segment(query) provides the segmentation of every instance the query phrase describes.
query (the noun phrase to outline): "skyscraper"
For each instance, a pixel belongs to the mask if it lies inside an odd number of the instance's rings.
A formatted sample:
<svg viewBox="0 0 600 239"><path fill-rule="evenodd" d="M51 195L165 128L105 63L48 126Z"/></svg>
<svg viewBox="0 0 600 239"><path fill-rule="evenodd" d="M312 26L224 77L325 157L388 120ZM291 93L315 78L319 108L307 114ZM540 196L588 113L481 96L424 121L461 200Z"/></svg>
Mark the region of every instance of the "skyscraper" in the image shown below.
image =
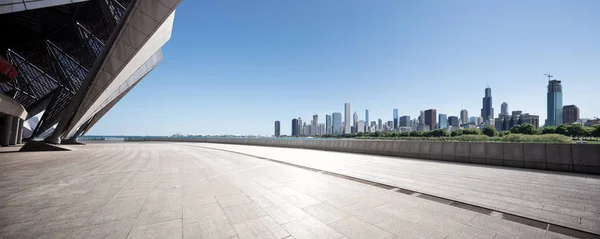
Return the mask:
<svg viewBox="0 0 600 239"><path fill-rule="evenodd" d="M579 108L575 105L567 105L563 107L563 110L562 115L563 113L562 119L562 123L565 124L571 124L578 121L580 116L579 113Z"/></svg>
<svg viewBox="0 0 600 239"><path fill-rule="evenodd" d="M484 124L489 125L490 125L490 119L491 121L494 117L494 111L492 107L492 101L491 88L487 87L486 89L485 87L485 95L482 100L482 104L483 106L481 110L481 116L483 119Z"/></svg>
<svg viewBox="0 0 600 239"><path fill-rule="evenodd" d="M467 124L469 121L468 111L465 109L464 109L460 111L460 124Z"/></svg>
<svg viewBox="0 0 600 239"><path fill-rule="evenodd" d="M419 131L423 131L424 129L425 122L424 120L425 116L424 115L424 111L420 111L420 114L418 119L418 123L417 130Z"/></svg>
<svg viewBox="0 0 600 239"><path fill-rule="evenodd" d="M353 115L353 129L354 129L353 133L357 133L358 131L358 113L357 115L356 110Z"/></svg>
<svg viewBox="0 0 600 239"><path fill-rule="evenodd" d="M342 134L342 114L338 112L334 112L332 115L332 123L333 125L332 134L337 135Z"/></svg>
<svg viewBox="0 0 600 239"><path fill-rule="evenodd" d="M299 133L295 136L303 136L305 135L304 130L305 121L304 124L301 118L302 117L298 117L297 124L298 122L298 128L297 133Z"/></svg>
<svg viewBox="0 0 600 239"><path fill-rule="evenodd" d="M447 126L447 115L445 114L439 114L438 129L445 129Z"/></svg>
<svg viewBox="0 0 600 239"><path fill-rule="evenodd" d="M437 114L436 109L429 109L425 111L424 122L425 122L424 125L429 126L429 129L432 130L437 128Z"/></svg>
<svg viewBox="0 0 600 239"><path fill-rule="evenodd" d="M350 103L345 103L344 118L344 134L350 134L351 132L351 112L351 108Z"/></svg>
<svg viewBox="0 0 600 239"><path fill-rule="evenodd" d="M412 125L411 126L411 121L410 116L403 116L399 118L399 127L411 127Z"/></svg>
<svg viewBox="0 0 600 239"><path fill-rule="evenodd" d="M501 114L502 116L506 116L509 115L508 112L508 104L505 102L504 101L501 105Z"/></svg>
<svg viewBox="0 0 600 239"><path fill-rule="evenodd" d="M455 127L459 127L459 118L456 116L452 116L448 117L447 125L448 124L450 126Z"/></svg>
<svg viewBox="0 0 600 239"><path fill-rule="evenodd" d="M325 126L326 128L325 133L328 134L332 134L333 130L332 132L332 116L328 114L326 114L326 122Z"/></svg>
<svg viewBox="0 0 600 239"><path fill-rule="evenodd" d="M368 127L369 119L369 111L367 108L365 111L365 132L369 132L366 130L366 127Z"/></svg>
<svg viewBox="0 0 600 239"><path fill-rule="evenodd" d="M291 135L294 137L296 137L300 135L300 125L298 121L299 120L295 118L293 119L292 120L291 126L292 130Z"/></svg>
<svg viewBox="0 0 600 239"><path fill-rule="evenodd" d="M360 132L364 132L365 130L365 121L361 120L359 120L357 124L357 133Z"/></svg>
<svg viewBox="0 0 600 239"><path fill-rule="evenodd" d="M557 126L562 124L562 90L561 81L554 79L556 80L550 80L548 85L547 102L547 115L546 126Z"/></svg>
<svg viewBox="0 0 600 239"><path fill-rule="evenodd" d="M382 131L383 129L383 121L382 119L378 119L377 123L377 127L378 131Z"/></svg>
<svg viewBox="0 0 600 239"><path fill-rule="evenodd" d="M399 125L398 110L399 109L393 109L393 115L394 129L396 129L400 126Z"/></svg>
<svg viewBox="0 0 600 239"><path fill-rule="evenodd" d="M275 128L274 129L275 137L279 137L280 135L280 121L275 121L275 126L274 124Z"/></svg>

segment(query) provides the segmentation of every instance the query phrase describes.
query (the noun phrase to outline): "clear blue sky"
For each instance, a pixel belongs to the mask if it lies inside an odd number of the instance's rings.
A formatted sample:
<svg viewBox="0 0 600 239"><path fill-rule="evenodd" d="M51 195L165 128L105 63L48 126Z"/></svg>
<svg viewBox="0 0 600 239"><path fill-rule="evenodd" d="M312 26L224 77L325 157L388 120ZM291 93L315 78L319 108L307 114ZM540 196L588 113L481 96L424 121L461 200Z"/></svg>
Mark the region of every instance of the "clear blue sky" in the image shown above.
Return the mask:
<svg viewBox="0 0 600 239"><path fill-rule="evenodd" d="M348 101L363 120L365 108L370 110L370 120L391 120L393 108L398 108L400 115L418 116L419 110L434 108L447 115L458 115L461 108L469 109L469 116L480 115L486 82L492 87L493 105L497 114L503 101L508 103L509 111L518 110L539 115L541 125L546 117L546 92L547 78L542 74L549 72L563 82L563 104L576 104L580 109L582 117L600 116L600 0L570 1L539 0L535 1L445 1L352 0L262 1L206 1L184 0L177 9L172 38L163 48L164 61L114 107L88 134L93 135L170 135L175 133L224 134L273 134L273 120L281 120L282 134L290 134L291 118L301 117L307 121L315 112L323 123L326 114L343 111L343 104Z"/></svg>

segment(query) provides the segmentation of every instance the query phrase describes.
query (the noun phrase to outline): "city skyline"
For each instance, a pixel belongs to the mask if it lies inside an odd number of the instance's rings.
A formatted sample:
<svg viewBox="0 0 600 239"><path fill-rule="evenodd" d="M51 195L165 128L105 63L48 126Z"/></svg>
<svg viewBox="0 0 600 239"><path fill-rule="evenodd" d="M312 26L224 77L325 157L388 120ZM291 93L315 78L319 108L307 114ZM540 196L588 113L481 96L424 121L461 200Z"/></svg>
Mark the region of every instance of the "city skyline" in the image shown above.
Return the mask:
<svg viewBox="0 0 600 239"><path fill-rule="evenodd" d="M540 116L541 125L546 118L547 78L542 74L550 72L563 83L563 105L578 105L582 118L600 117L600 108L590 99L598 87L597 65L600 61L600 32L596 30L600 22L596 9L600 9L600 2L583 0L578 2L554 1L542 4L515 2L425 2L387 1L370 3L368 8L362 1L334 2L239 2L235 4L224 2L182 1L170 41L162 48L165 60L112 109L89 131L89 135L170 135L174 133L268 135L273 134L272 120L281 120L282 134L289 134L291 118L301 116L306 122L314 112L322 117L332 112L344 112L340 105L348 101L362 117L365 109L369 109L369 122L378 119L391 120L392 110L398 107L400 115L418 116L420 110L436 108L439 113L456 116L461 109L468 109L470 115L479 116L484 88L488 82L493 91L495 109L501 109L498 103L507 101L510 111L517 110ZM192 109L185 107L189 103L194 104Z"/></svg>
<svg viewBox="0 0 600 239"><path fill-rule="evenodd" d="M504 101L500 104L501 112L494 118L494 109L492 99L492 88L488 85L485 89L482 102L481 115L468 117L468 109L461 109L458 115L438 112L435 108L420 111L420 116L417 116L417 126L410 126L411 130L422 131L428 131L436 129L444 129L448 127L456 127L458 118L459 126L466 126L467 122L462 122L463 118L469 119L467 123L477 127L490 126L494 126L498 131L509 130L513 125L528 123L533 124L537 129L546 126L556 126L554 122L540 123L540 116L524 112L521 108L509 112L508 103ZM560 110L551 114L561 119L557 121L561 124L567 117L570 123L576 122L581 118L579 108L575 105L570 105L562 106L562 86L558 80L554 79L549 74L545 74L548 78L547 109L554 108L560 106ZM369 109L365 109L364 121L355 110L352 116L352 134L360 132L389 131L380 126L383 120L380 118L376 121L369 121ZM392 120L387 121L389 125L391 121L393 131L403 131L399 128L405 127L406 122L410 121L410 115L404 115L400 117L398 108L393 108ZM344 108L348 113L352 103L344 103ZM563 109L568 112L565 116L563 113ZM560 93L556 101L556 92ZM377 126L373 128L368 127L372 125ZM561 103L556 107L557 101ZM359 122L363 123L359 126ZM403 119L402 124L400 119ZM333 132L333 130L326 132Z"/></svg>

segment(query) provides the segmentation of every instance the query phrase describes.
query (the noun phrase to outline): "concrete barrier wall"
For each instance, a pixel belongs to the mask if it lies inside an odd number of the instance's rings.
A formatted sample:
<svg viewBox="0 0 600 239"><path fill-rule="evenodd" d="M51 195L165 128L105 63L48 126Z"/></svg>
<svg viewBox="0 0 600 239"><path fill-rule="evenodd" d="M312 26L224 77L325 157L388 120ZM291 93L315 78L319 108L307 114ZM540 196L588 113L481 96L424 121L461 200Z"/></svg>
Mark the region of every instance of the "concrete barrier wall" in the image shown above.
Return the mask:
<svg viewBox="0 0 600 239"><path fill-rule="evenodd" d="M270 139L236 138L133 138L124 141L157 141L180 142L196 142L251 145L309 149L368 154L446 161L523 168L594 174L600 174L600 144L554 144L532 143L511 143L455 142L404 141L384 140L292 140Z"/></svg>

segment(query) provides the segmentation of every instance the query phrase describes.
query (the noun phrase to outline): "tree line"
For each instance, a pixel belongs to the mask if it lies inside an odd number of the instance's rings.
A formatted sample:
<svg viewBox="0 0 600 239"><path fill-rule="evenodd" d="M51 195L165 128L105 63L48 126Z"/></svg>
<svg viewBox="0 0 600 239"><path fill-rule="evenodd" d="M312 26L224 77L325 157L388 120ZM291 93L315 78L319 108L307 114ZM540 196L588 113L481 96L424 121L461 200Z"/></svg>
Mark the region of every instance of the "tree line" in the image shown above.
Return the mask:
<svg viewBox="0 0 600 239"><path fill-rule="evenodd" d="M480 130L476 128L460 129L449 132L445 129L438 129L426 132L419 131L403 132L371 132L373 133L360 132L356 134L346 134L338 135L326 134L319 137L332 138L345 138L368 137L382 138L393 137L455 137L463 135L485 135L491 137L503 137L510 134L538 135L551 134L556 134L568 136L574 138L593 137L600 138L600 123L590 127L583 126L579 124L561 125L557 127L552 126L548 126L538 129L532 124L520 124L512 127L510 130L498 132L493 126L488 126Z"/></svg>

